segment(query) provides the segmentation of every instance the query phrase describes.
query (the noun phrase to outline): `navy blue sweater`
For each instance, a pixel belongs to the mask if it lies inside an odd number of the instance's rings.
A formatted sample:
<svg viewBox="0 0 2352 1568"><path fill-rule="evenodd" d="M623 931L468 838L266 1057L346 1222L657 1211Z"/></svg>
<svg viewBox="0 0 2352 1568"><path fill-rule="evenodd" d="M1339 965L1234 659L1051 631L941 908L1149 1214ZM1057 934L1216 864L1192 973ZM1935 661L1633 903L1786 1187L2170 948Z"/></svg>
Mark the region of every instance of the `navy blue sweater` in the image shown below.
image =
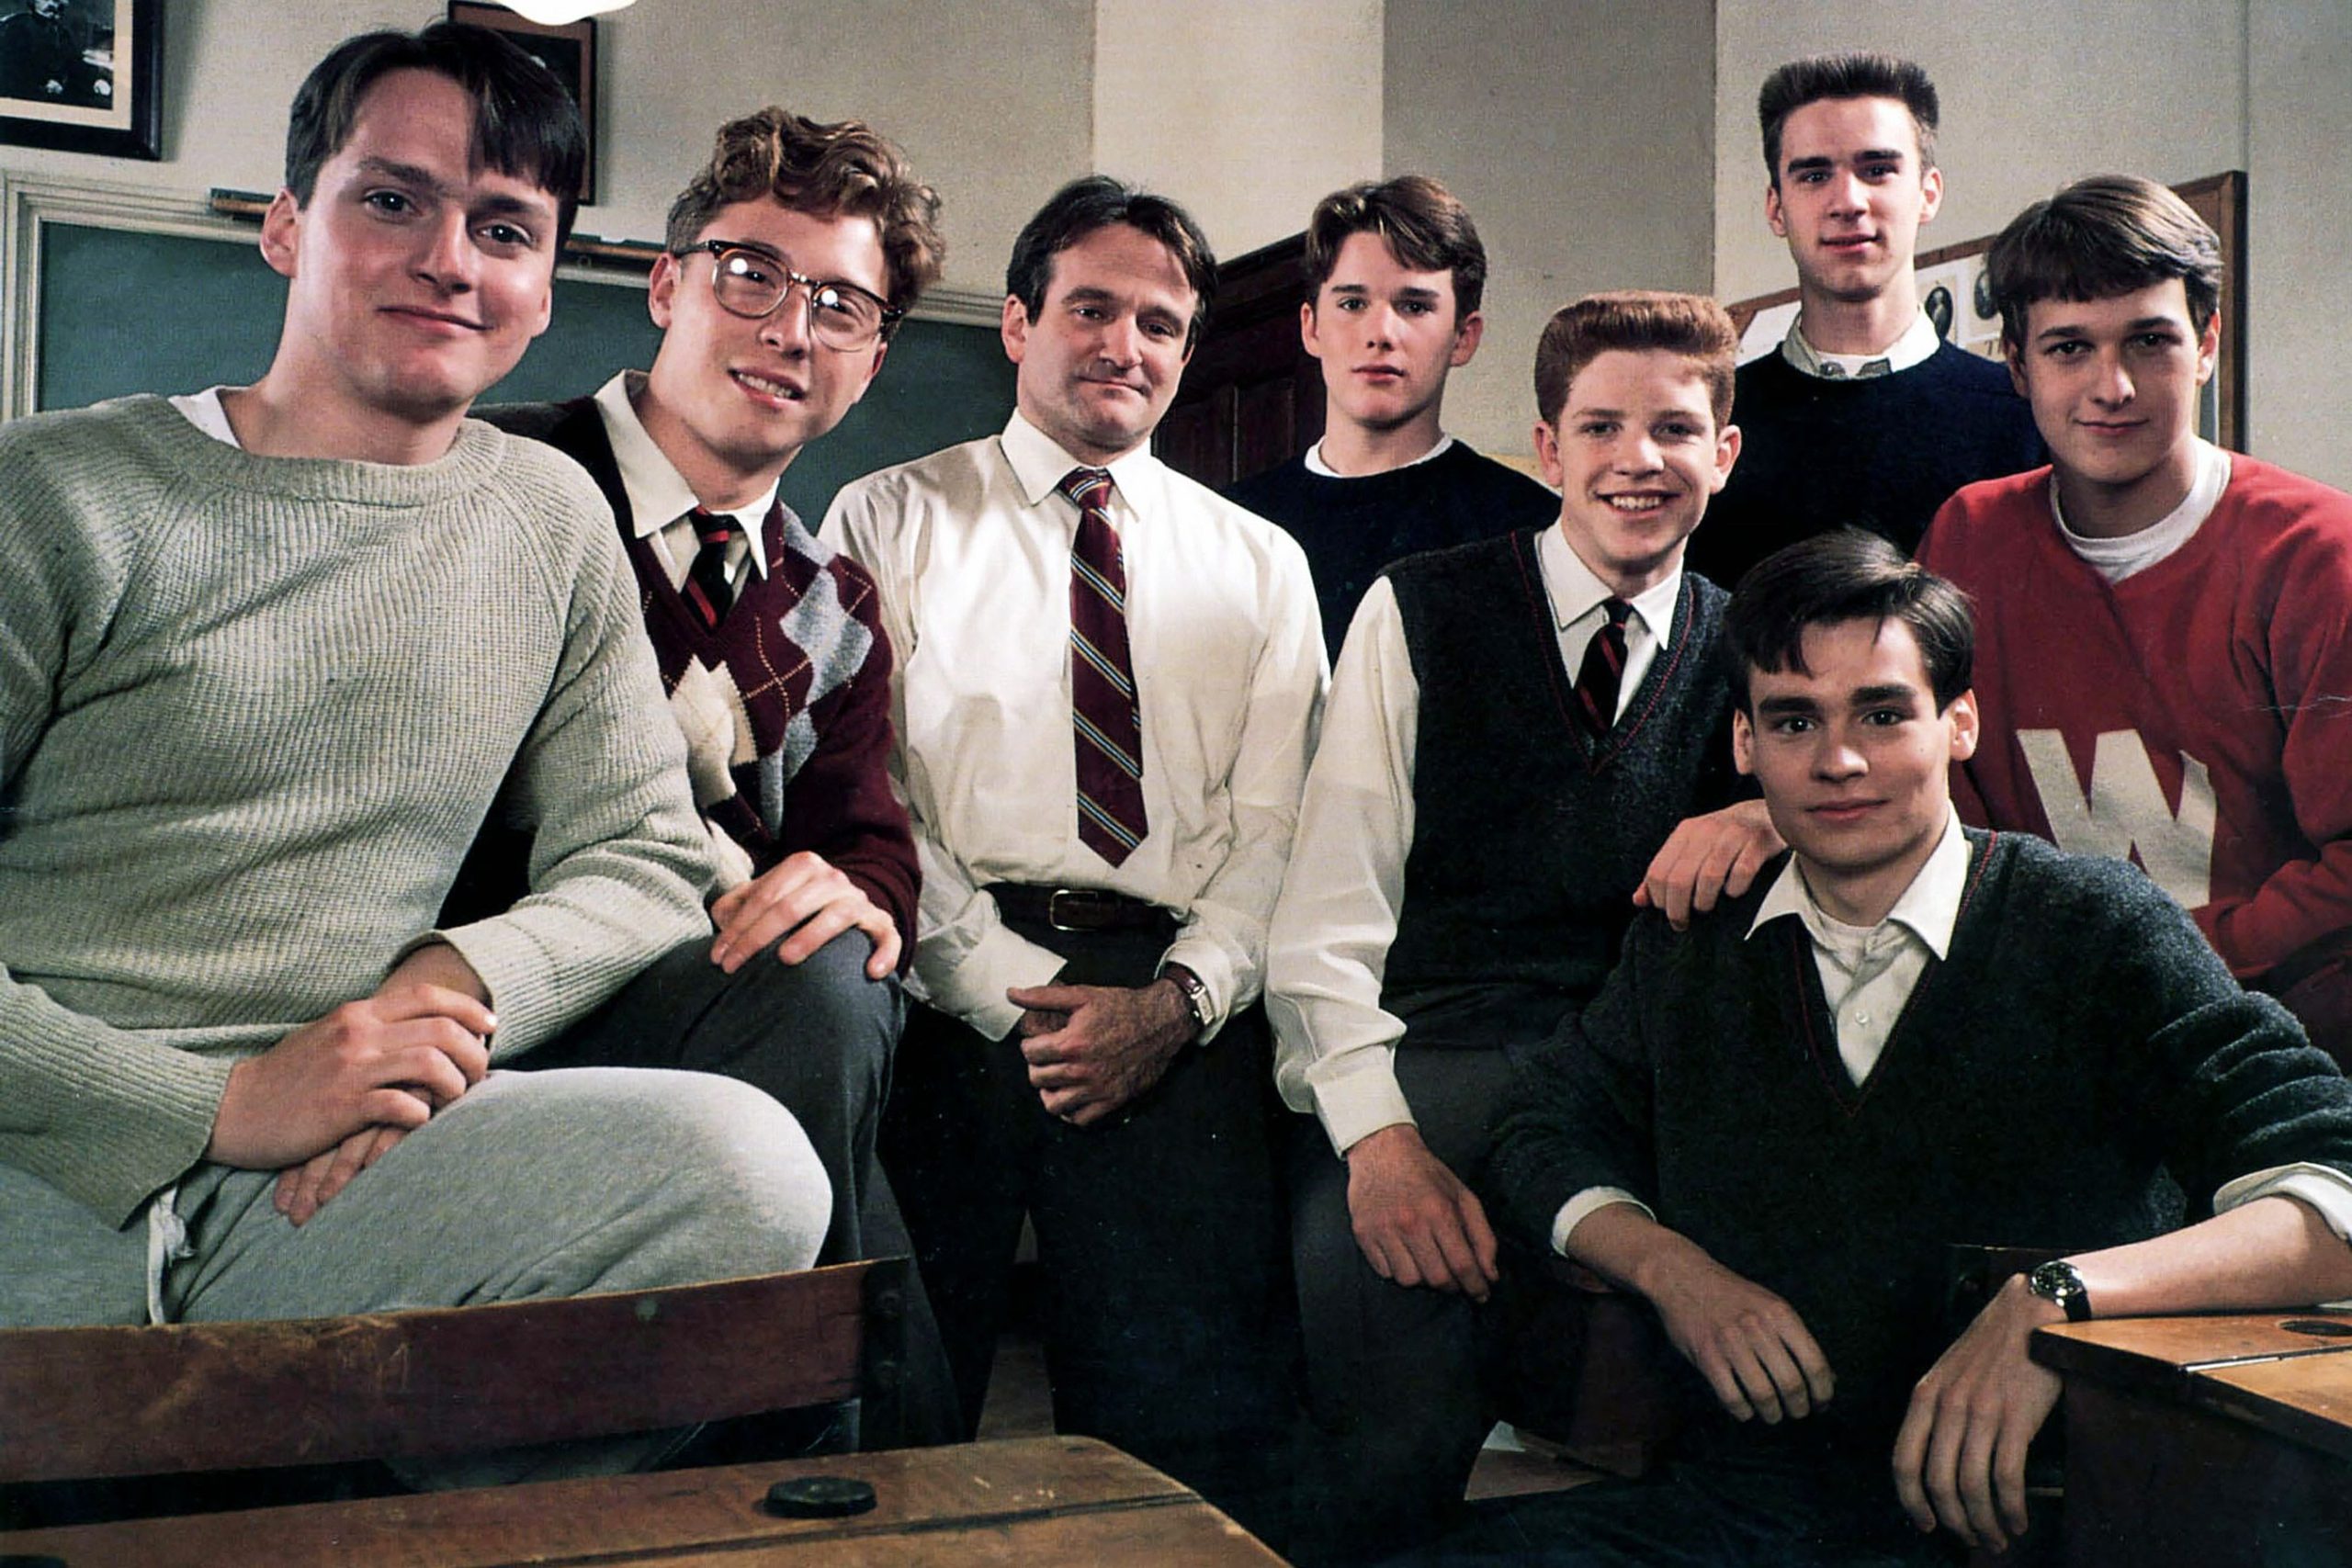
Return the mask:
<svg viewBox="0 0 2352 1568"><path fill-rule="evenodd" d="M1831 380L1806 376L1776 351L1739 367L1732 422L1742 431L1742 449L1732 475L1689 545L1688 565L1732 590L1748 568L1780 547L1847 525L1867 527L1910 554L1942 502L1962 485L2034 468L2048 460L2029 407L2012 389L2006 368L1947 343L1920 366L1881 378Z"/></svg>
<svg viewBox="0 0 2352 1568"><path fill-rule="evenodd" d="M1299 542L1309 561L1324 624L1327 652L1336 660L1351 619L1364 592L1385 566L1405 557L1547 524L1558 517L1559 500L1540 483L1472 450L1458 439L1444 453L1428 461L1375 475L1339 479L1312 474L1301 457L1238 483L1227 492L1230 499L1280 525Z"/></svg>

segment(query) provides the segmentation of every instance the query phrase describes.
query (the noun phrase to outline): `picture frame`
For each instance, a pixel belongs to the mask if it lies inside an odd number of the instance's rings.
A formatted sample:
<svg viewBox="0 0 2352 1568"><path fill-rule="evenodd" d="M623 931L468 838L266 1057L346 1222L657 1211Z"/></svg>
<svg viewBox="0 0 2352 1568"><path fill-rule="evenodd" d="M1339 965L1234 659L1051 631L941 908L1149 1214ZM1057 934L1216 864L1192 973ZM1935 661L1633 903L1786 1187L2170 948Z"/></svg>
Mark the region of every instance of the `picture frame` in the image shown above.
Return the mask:
<svg viewBox="0 0 2352 1568"><path fill-rule="evenodd" d="M164 0L0 0L0 143L150 161L161 158Z"/></svg>
<svg viewBox="0 0 2352 1568"><path fill-rule="evenodd" d="M587 149L578 197L582 206L595 200L597 124L597 27L592 18L555 26L532 21L501 5L471 0L447 0L447 19L503 34L547 66L568 89L582 115Z"/></svg>
<svg viewBox="0 0 2352 1568"><path fill-rule="evenodd" d="M2246 451L2246 320L2244 276L2246 239L2246 175L2240 170L2178 184L2171 188L2214 230L2221 242L2223 273L2220 304L2221 343L2215 372L2204 389L2199 408L2199 434L2230 450ZM1914 263L1920 299L1944 335L1966 350L2000 361L2000 323L1984 283L1985 258L1993 235L1919 253ZM1741 337L1739 355L1742 363L1776 350L1797 314L1798 289L1791 288L1729 304L1727 309Z"/></svg>

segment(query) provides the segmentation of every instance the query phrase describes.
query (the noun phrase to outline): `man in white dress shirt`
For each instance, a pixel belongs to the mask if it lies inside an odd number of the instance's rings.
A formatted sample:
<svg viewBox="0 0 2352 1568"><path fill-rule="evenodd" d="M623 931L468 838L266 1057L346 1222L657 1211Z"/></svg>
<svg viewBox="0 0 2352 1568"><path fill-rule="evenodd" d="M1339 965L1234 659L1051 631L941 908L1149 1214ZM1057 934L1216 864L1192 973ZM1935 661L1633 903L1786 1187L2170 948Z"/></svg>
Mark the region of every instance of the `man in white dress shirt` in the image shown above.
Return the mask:
<svg viewBox="0 0 2352 1568"><path fill-rule="evenodd" d="M1214 288L1214 258L1200 231L1176 205L1097 175L1065 186L1022 231L1009 269L1002 340L1017 367L1017 411L1003 432L865 479L837 497L822 536L874 575L899 662L892 682L898 773L914 824L922 875L910 1018L883 1141L955 1363L967 1423L977 1423L1023 1213L1034 1222L1047 1292L1046 1347L1058 1427L1104 1437L1185 1481L1264 1534L1280 1536L1289 1477L1269 1457L1288 1437L1291 1289L1275 1168L1269 1043L1258 999L1267 920L1287 856L1326 672L1315 599L1302 551L1273 527L1159 464L1147 444L1173 396Z"/></svg>

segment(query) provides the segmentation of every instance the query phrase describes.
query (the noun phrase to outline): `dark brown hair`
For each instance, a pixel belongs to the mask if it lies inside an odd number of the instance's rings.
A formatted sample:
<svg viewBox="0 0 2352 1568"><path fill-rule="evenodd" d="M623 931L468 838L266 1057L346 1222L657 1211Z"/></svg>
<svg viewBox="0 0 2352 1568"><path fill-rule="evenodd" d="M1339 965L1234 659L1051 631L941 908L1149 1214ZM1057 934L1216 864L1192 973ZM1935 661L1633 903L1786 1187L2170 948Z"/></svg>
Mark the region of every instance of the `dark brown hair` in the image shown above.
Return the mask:
<svg viewBox="0 0 2352 1568"><path fill-rule="evenodd" d="M464 88L475 101L471 153L475 164L531 182L559 199L558 251L572 229L586 155L585 132L576 107L563 86L546 67L500 34L461 24L438 21L413 34L387 30L356 36L340 44L314 67L299 88L289 114L283 183L300 206L308 207L321 169L348 141L363 98L379 78L396 70L417 69L442 74Z"/></svg>
<svg viewBox="0 0 2352 1568"><path fill-rule="evenodd" d="M1134 228L1166 247L1178 261L1196 299L1185 342L1189 351L1203 332L1216 288L1216 260L1206 238L1191 216L1174 201L1139 190L1103 175L1078 178L1062 187L1027 222L1017 236L1005 276L1007 295L1019 299L1032 322L1039 319L1052 278L1055 255L1098 230L1120 222Z"/></svg>
<svg viewBox="0 0 2352 1568"><path fill-rule="evenodd" d="M2220 239L2181 197L2165 186L2136 175L2109 175L2082 178L2020 212L1995 240L1987 258L1988 285L2002 314L2004 344L2020 352L2026 344L2028 307L2036 300L2052 299L2083 301L2127 293L2174 278L2183 281L2192 325L2200 337L2218 310L2222 276Z"/></svg>
<svg viewBox="0 0 2352 1568"><path fill-rule="evenodd" d="M1782 65L1769 75L1759 92L1758 107L1765 162L1773 188L1780 186L1782 130L1791 113L1811 103L1823 100L1883 97L1902 103L1914 123L1922 169L1936 165L1935 144L1939 115L1938 93L1924 69L1913 62L1887 53L1851 51L1808 57Z"/></svg>
<svg viewBox="0 0 2352 1568"><path fill-rule="evenodd" d="M1739 708L1753 715L1749 682L1754 671L1807 673L1802 644L1807 628L1852 621L1898 621L1909 628L1918 648L1939 712L1969 689L1973 677L1974 620L1966 592L1911 560L1884 537L1849 526L1792 545L1766 558L1742 578L1725 613L1724 648L1730 687Z"/></svg>
<svg viewBox="0 0 2352 1568"><path fill-rule="evenodd" d="M1316 207L1306 231L1302 269L1311 302L1329 278L1348 237L1371 232L1383 239L1400 265L1419 271L1450 271L1458 321L1480 309L1487 263L1485 250L1466 209L1439 181L1425 175L1406 175L1382 182L1362 182L1329 195Z"/></svg>

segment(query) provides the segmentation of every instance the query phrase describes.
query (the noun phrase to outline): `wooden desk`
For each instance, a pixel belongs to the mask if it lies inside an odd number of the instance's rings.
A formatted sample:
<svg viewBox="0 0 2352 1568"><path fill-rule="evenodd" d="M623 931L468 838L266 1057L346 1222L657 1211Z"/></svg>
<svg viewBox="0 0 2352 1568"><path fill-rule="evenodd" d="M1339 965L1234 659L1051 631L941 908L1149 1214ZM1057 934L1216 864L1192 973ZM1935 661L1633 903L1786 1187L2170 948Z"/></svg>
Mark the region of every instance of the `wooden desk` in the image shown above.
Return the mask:
<svg viewBox="0 0 2352 1568"><path fill-rule="evenodd" d="M0 1556L51 1557L69 1568L427 1568L662 1563L667 1568L910 1568L1000 1562L1037 1568L1133 1562L1161 1568L1279 1568L1280 1558L1189 1490L1110 1446L1089 1438L1054 1437L876 1453L11 1533L0 1533ZM802 1520L773 1517L761 1506L769 1484L788 1475L854 1475L874 1484L877 1507L846 1518Z"/></svg>
<svg viewBox="0 0 2352 1568"><path fill-rule="evenodd" d="M2352 1328L2352 1314L2305 1312L2096 1322L2043 1329L2036 1337L2035 1357L2064 1375L2066 1453L2063 1533L2065 1562L2077 1565L2193 1563L2209 1568L2259 1564L2352 1562L2352 1337L2299 1330L2296 1325Z"/></svg>

